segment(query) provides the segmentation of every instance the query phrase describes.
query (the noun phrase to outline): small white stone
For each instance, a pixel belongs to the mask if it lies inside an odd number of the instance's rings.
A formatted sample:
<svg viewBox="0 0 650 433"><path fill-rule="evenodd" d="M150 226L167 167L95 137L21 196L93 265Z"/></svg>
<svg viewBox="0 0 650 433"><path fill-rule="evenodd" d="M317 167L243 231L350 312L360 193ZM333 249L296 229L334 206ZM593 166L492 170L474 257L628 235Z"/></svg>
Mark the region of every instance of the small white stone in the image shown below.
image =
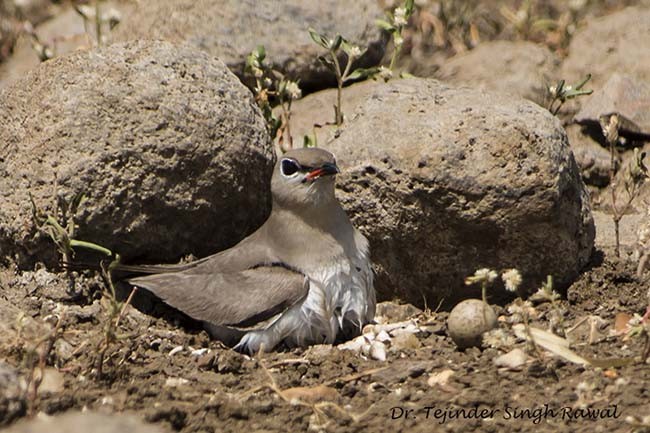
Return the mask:
<svg viewBox="0 0 650 433"><path fill-rule="evenodd" d="M210 352L210 349L206 348L202 348L198 349L194 349L189 353L193 356L201 356L205 354Z"/></svg>
<svg viewBox="0 0 650 433"><path fill-rule="evenodd" d="M181 344L181 346L177 346L172 349L168 354L169 356L173 356L178 353L184 350L184 348Z"/></svg>
<svg viewBox="0 0 650 433"><path fill-rule="evenodd" d="M386 332L386 331L382 330L376 335L376 340L381 342L383 343L387 341L390 341L391 339L390 335Z"/></svg>
<svg viewBox="0 0 650 433"><path fill-rule="evenodd" d="M501 367L506 368L512 370L520 370L526 362L528 358L527 354L523 350L516 348L509 352L498 357L494 359L494 363L497 367Z"/></svg>
<svg viewBox="0 0 650 433"><path fill-rule="evenodd" d="M165 387L171 387L173 388L181 386L186 384L190 382L186 379L182 378L167 378L165 382Z"/></svg>
<svg viewBox="0 0 650 433"><path fill-rule="evenodd" d="M339 345L336 347L340 350L349 350L354 351L358 353L362 351L362 347L367 344L364 336L360 336Z"/></svg>
<svg viewBox="0 0 650 433"><path fill-rule="evenodd" d="M386 361L386 349L385 345L381 342L377 341L373 341L370 345L369 352L369 356L374 359L380 361Z"/></svg>

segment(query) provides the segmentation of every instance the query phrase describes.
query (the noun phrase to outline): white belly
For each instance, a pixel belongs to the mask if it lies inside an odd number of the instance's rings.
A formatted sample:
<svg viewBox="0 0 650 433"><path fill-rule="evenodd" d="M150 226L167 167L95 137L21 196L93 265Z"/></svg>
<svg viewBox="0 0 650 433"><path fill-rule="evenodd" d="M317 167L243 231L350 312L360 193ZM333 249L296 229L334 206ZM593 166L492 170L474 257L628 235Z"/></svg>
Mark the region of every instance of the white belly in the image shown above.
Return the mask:
<svg viewBox="0 0 650 433"><path fill-rule="evenodd" d="M333 343L337 335L344 326L355 326L359 329L374 318L376 304L372 270L368 259L365 253L359 253L356 257L337 261L334 265L313 270L307 273L309 280L309 292L304 299L284 312L265 329L253 331L246 334L237 346L238 349L246 349L253 354L264 345L265 350L270 350L283 340L294 346L303 346L311 344Z"/></svg>

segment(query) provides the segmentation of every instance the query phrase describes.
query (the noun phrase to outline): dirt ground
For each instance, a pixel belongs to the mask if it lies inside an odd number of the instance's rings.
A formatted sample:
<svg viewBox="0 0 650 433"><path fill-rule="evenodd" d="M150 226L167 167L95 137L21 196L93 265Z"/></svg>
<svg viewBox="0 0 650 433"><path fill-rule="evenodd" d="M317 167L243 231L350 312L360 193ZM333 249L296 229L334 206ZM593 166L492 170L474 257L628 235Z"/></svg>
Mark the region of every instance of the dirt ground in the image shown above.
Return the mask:
<svg viewBox="0 0 650 433"><path fill-rule="evenodd" d="M640 338L624 339L613 334L616 313L643 313L647 305L647 283L636 279L632 262L612 260L596 253L591 266L556 304L542 303L530 310L531 326L547 329L551 326L567 330L575 325L573 349L582 356L603 360L621 358L632 363L616 368L582 366L534 349L512 336L509 323L518 321L511 305L497 308L501 328L507 332L499 348L458 350L446 333L446 312L420 312L414 307L383 303L379 319L394 322L416 319L419 330L407 344L389 346L386 361L378 361L349 350L326 346L282 351L252 358L225 348L163 306L141 297L133 302L147 313L127 307L117 330L118 338L107 348L101 375L97 371L98 354L104 343L109 304L100 302L102 283L95 277L78 276L72 289L65 274L52 274L42 270L17 276L8 269L1 274L2 296L34 321L23 320L22 331L13 344L0 348L0 358L5 358L27 378L30 374L29 350L45 340L39 350L53 343L47 355L47 373L36 395L27 399L26 406L12 415L19 418L39 412L50 414L84 408L107 413L120 412L133 413L170 431L192 432L349 431L536 431L560 432L593 431L650 431L650 404L647 385L650 375L648 365L638 360L645 342ZM531 355L523 365L512 368L495 366L494 358L519 346ZM50 338L59 318L61 322L55 338ZM590 330L588 318L599 317ZM4 422L13 414L6 411ZM584 412L585 407L599 412Z"/></svg>

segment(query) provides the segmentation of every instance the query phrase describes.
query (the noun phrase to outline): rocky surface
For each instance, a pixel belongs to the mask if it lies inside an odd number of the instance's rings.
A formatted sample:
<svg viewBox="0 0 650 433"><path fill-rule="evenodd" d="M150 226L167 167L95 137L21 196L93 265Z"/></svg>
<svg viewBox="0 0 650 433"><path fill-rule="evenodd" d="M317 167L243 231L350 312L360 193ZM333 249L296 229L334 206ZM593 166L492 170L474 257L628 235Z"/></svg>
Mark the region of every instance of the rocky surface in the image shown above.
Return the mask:
<svg viewBox="0 0 650 433"><path fill-rule="evenodd" d="M61 6L56 9L56 14L38 25L39 21L33 22L34 27L33 32L41 46L46 49L54 57L63 55L78 50L91 48L97 43L92 23L85 22L81 15L70 6ZM0 88L5 87L18 80L41 63L38 52L33 46L33 37L26 33L22 33L17 38L13 53L4 63L0 64ZM100 13L105 16L110 13L119 16L124 16L134 7L133 3L123 0L111 0L101 2ZM32 11L38 10L36 3L47 3L52 7L53 3L40 0L25 2L26 5L33 3ZM106 22L102 27L104 34L103 38L108 39L109 26ZM48 10L42 4L40 11ZM95 8L90 8L93 13Z"/></svg>
<svg viewBox="0 0 650 433"><path fill-rule="evenodd" d="M582 108L575 116L576 122L600 129L600 118L615 113L620 117L619 136L632 136L643 135L650 138L650 86L645 82L628 75L614 73L601 89L594 92L589 98L584 100Z"/></svg>
<svg viewBox="0 0 650 433"><path fill-rule="evenodd" d="M17 38L19 26L15 14L15 8L13 2L6 0L2 0L0 3L0 63L10 56Z"/></svg>
<svg viewBox="0 0 650 433"><path fill-rule="evenodd" d="M19 373L15 368L0 360L0 426L7 424L20 417L25 415L27 405L23 386L21 384Z"/></svg>
<svg viewBox="0 0 650 433"><path fill-rule="evenodd" d="M629 7L621 11L587 21L585 25L576 32L568 48L568 56L562 63L561 76L570 83L578 82L588 74L592 74L592 78L587 87L596 90L601 89L613 73L621 73L628 74L643 82L650 80L650 59L647 42L650 37L650 7ZM580 98L576 101L580 104Z"/></svg>
<svg viewBox="0 0 650 433"><path fill-rule="evenodd" d="M606 186L609 182L610 168L611 164L609 151L600 143L594 139L586 129L577 124L570 124L565 128L569 142L577 164L580 169L582 177L586 184L591 186L602 187ZM616 169L620 166L620 162L617 157L615 164Z"/></svg>
<svg viewBox="0 0 650 433"><path fill-rule="evenodd" d="M525 98L542 105L547 101L547 86L556 79L559 60L548 48L531 42L523 41L493 41L480 44L474 49L456 56L443 63L437 72L421 76L433 76L443 81L460 86L466 86Z"/></svg>
<svg viewBox="0 0 650 433"><path fill-rule="evenodd" d="M351 215L354 223L369 238L378 272L377 285L381 296L396 296L417 304L435 305L436 300L468 295L462 280L480 267L515 268L521 270L527 288L535 287L551 273L560 287L568 285L588 261L593 247L594 229L587 192L559 121L539 106L520 99L444 85L434 80L409 79L391 82L370 95L336 138L328 143L344 170L339 183L339 196Z"/></svg>
<svg viewBox="0 0 650 433"><path fill-rule="evenodd" d="M84 199L76 214L77 238L101 244L129 258L163 261L176 260L184 254L206 255L232 245L261 224L268 213L270 201L268 183L273 162L272 150L262 117L250 93L220 61L190 46L174 46L169 43L140 41L114 45L98 51L79 52L47 62L0 95L0 112L9 114L1 120L0 139L4 146L0 153L0 250L4 259L13 258L22 266L31 266L35 261L55 259L54 244L38 229L44 214L52 214L64 225L73 212L68 208L80 194ZM40 216L34 219L32 199ZM53 208L58 201L59 213Z"/></svg>
<svg viewBox="0 0 650 433"><path fill-rule="evenodd" d="M294 141L294 147L301 146L305 135L315 139L318 146L326 146L329 139L332 138L338 128L335 123L334 108L337 98L337 89L327 89L312 93L292 103L292 110L290 125L290 131ZM357 106L364 101L373 91L385 84L383 80L367 80L344 88L342 95L342 110L345 121L353 118ZM282 111L277 107L274 112L279 116Z"/></svg>
<svg viewBox="0 0 650 433"><path fill-rule="evenodd" d="M351 2L342 2L338 0L290 0L279 2L272 0L232 0L217 2L209 0L148 0L140 2L136 12L127 16L113 36L118 40L141 39L164 39L176 42L186 42L222 59L234 73L243 78L246 56L259 45L265 45L268 63L294 80L299 78L301 87L309 91L331 86L334 82L334 74L318 60L318 56L325 54L324 49L312 42L307 29L313 28L320 33L333 38L338 32L352 43L369 50L358 61L357 66L366 67L377 64L384 53L385 37L375 24L375 19L384 17L382 12L375 0L362 0Z"/></svg>

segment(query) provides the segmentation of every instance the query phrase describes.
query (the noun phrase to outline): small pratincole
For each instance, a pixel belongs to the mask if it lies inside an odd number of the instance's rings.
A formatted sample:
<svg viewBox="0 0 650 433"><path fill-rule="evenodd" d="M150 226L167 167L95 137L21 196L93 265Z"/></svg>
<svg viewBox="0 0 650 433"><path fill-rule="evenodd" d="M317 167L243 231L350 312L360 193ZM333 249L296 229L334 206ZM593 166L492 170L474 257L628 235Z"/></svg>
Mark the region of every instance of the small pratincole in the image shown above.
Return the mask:
<svg viewBox="0 0 650 433"><path fill-rule="evenodd" d="M188 264L151 266L121 266L120 269L152 274L129 279L129 283L148 290L173 307L202 322L213 337L234 345L237 349L251 353L272 349L281 342L294 346L334 342L337 336L349 336L360 332L362 326L374 318L376 301L367 239L353 226L335 196L334 179L339 170L331 152L316 148L292 149L281 157L275 166L271 182L272 213L260 228L232 248Z"/></svg>

